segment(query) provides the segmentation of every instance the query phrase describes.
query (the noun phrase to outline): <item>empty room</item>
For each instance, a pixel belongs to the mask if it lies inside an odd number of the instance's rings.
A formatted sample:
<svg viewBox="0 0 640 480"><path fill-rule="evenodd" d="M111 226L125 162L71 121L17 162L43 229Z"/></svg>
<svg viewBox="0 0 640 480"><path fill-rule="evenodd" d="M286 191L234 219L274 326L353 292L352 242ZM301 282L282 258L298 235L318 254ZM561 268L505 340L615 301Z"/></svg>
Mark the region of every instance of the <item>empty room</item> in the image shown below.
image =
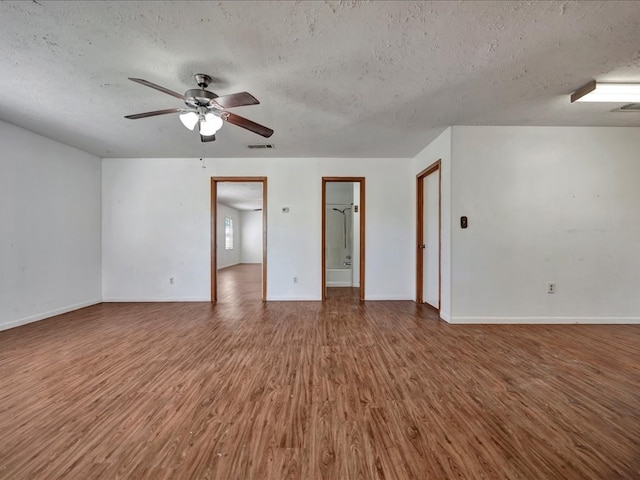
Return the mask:
<svg viewBox="0 0 640 480"><path fill-rule="evenodd" d="M640 2L632 1L34 1L0 1L0 479L218 479L222 480L481 479L639 479L640 468Z"/></svg>

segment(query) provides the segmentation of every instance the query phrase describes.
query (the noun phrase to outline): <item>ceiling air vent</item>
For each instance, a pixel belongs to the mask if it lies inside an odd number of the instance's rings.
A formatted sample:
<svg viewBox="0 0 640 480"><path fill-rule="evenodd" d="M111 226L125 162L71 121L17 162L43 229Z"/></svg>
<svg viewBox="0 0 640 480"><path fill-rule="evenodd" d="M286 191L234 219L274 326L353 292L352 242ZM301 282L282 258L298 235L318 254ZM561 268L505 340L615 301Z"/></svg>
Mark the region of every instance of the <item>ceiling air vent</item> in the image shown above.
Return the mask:
<svg viewBox="0 0 640 480"><path fill-rule="evenodd" d="M611 110L614 112L640 112L640 103L632 103L623 106L617 109Z"/></svg>
<svg viewBox="0 0 640 480"><path fill-rule="evenodd" d="M271 144L251 144L253 145L248 145L248 148L251 149L273 149L275 145Z"/></svg>

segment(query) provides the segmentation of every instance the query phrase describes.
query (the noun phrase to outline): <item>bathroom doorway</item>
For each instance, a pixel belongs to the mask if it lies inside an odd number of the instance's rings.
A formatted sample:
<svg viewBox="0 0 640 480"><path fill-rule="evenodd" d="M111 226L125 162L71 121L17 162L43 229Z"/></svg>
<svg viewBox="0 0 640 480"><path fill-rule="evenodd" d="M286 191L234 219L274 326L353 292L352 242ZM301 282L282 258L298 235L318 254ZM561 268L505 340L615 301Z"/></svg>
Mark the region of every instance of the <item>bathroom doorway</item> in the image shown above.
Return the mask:
<svg viewBox="0 0 640 480"><path fill-rule="evenodd" d="M365 264L364 260L365 218L365 179L361 177L323 177L322 184L322 300L335 297L352 297L363 301L365 297L364 280Z"/></svg>

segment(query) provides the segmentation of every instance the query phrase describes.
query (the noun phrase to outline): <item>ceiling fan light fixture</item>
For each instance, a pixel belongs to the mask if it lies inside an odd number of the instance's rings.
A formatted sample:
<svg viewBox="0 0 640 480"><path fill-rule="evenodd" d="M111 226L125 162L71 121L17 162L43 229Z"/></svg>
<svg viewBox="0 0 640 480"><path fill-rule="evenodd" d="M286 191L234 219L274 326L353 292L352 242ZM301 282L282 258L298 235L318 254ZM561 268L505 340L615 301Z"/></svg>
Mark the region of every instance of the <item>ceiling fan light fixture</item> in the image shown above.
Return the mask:
<svg viewBox="0 0 640 480"><path fill-rule="evenodd" d="M188 112L178 115L183 125L190 130L194 130L195 127L198 122L199 118L198 114L194 112Z"/></svg>
<svg viewBox="0 0 640 480"><path fill-rule="evenodd" d="M200 129L199 131L202 136L209 136L213 135L220 129L223 124L223 120L215 114L211 113L207 113L204 118L200 120Z"/></svg>
<svg viewBox="0 0 640 480"><path fill-rule="evenodd" d="M635 103L640 102L640 83L600 83L593 81L579 89L571 95L571 102L600 102L623 103Z"/></svg>

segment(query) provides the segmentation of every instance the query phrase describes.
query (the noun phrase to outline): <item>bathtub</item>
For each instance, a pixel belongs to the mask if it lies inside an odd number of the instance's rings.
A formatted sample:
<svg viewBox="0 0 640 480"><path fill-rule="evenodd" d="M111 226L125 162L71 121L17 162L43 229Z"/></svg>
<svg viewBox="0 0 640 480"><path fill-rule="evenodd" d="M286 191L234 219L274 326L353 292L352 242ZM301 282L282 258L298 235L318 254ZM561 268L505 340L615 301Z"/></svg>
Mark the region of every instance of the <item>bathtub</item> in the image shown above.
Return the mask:
<svg viewBox="0 0 640 480"><path fill-rule="evenodd" d="M353 285L352 280L352 268L346 268L336 269L328 268L326 271L326 287L350 287Z"/></svg>

